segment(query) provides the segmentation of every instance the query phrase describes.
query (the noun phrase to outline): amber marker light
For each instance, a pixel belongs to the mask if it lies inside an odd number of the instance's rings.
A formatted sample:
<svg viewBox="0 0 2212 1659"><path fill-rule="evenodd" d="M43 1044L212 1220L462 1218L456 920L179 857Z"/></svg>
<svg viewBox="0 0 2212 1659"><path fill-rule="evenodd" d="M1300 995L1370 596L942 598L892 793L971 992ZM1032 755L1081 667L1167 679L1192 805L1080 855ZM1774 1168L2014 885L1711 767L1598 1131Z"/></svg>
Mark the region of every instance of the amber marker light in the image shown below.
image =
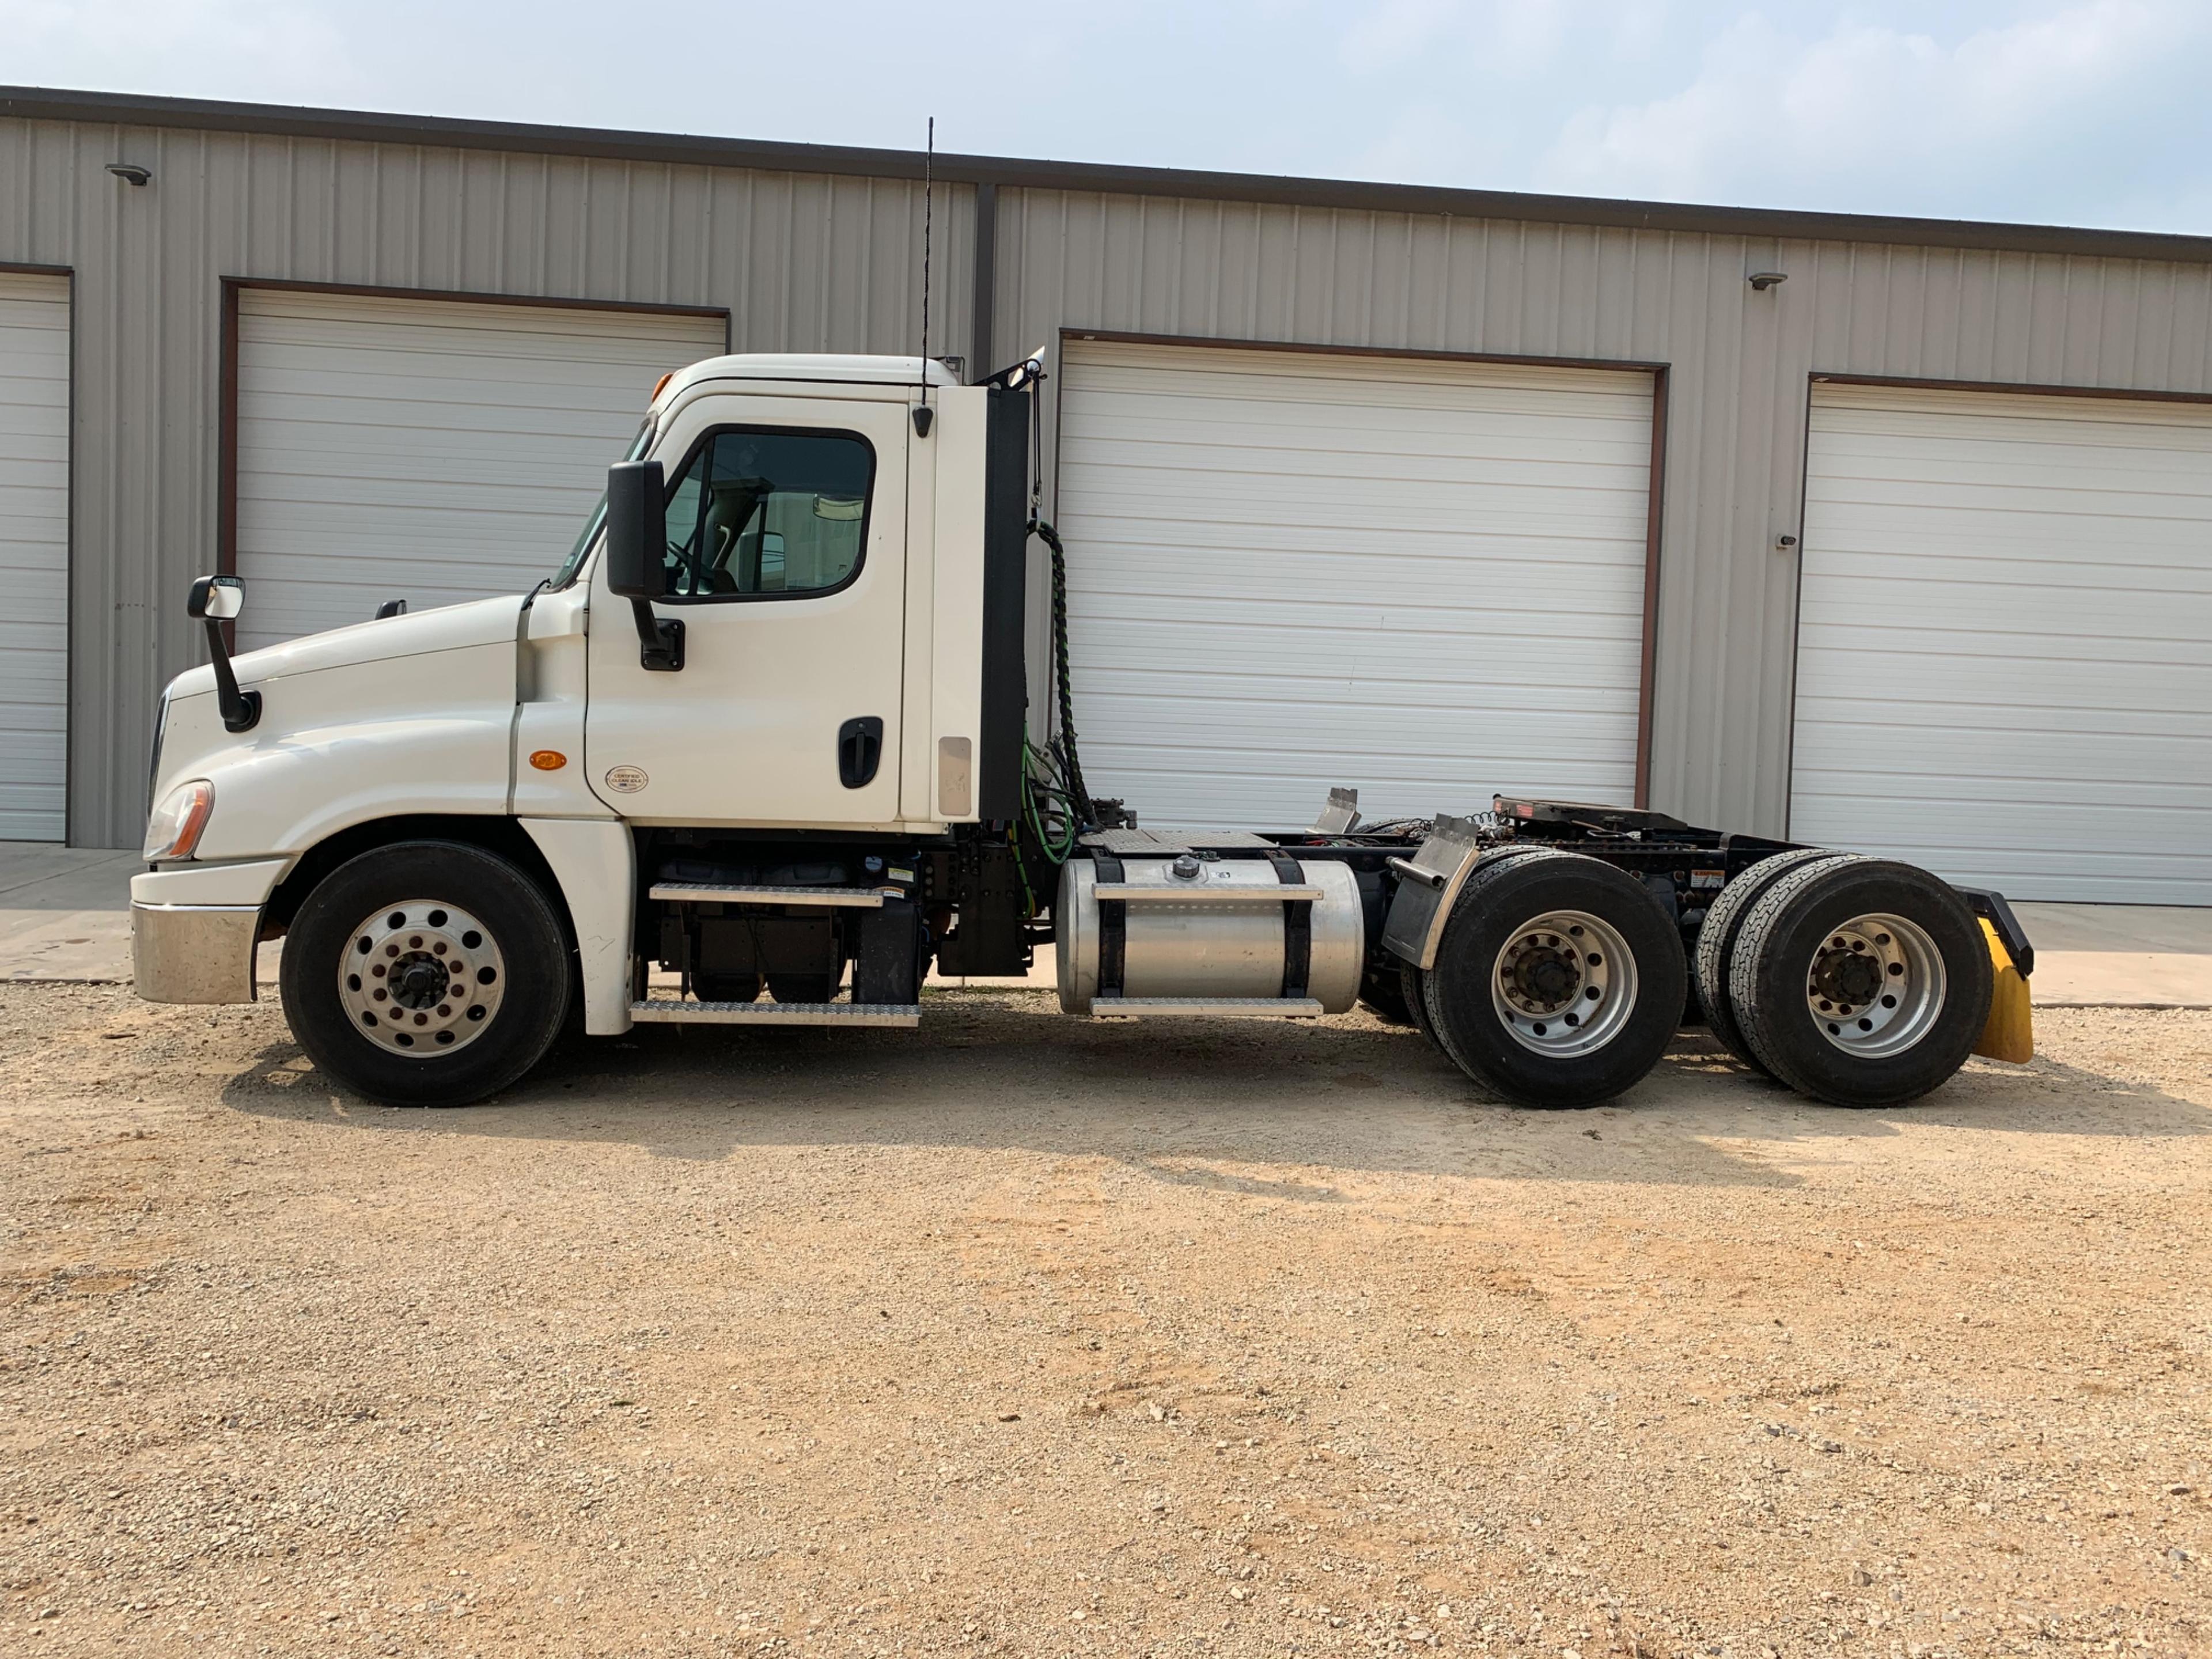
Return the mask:
<svg viewBox="0 0 2212 1659"><path fill-rule="evenodd" d="M550 750L540 750L531 753L530 763L532 767L542 771L554 771L563 768L567 763L567 757L560 751Z"/></svg>

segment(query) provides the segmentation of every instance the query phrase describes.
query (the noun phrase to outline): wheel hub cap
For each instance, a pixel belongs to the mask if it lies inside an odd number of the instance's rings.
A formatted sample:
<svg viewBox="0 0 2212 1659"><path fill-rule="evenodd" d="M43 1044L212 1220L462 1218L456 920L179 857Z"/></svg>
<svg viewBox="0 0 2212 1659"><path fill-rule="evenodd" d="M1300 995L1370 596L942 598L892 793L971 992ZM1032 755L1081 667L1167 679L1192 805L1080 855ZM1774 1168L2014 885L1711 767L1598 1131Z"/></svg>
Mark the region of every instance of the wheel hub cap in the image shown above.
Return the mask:
<svg viewBox="0 0 2212 1659"><path fill-rule="evenodd" d="M353 1025L369 1041L392 1051L425 1058L464 1048L489 1026L503 1000L507 975L503 955L490 932L470 913L442 901L411 900L381 908L357 924L337 970L339 998Z"/></svg>
<svg viewBox="0 0 2212 1659"><path fill-rule="evenodd" d="M1540 915L1514 930L1500 951L1492 980L1494 1008L1502 1023L1523 1048L1563 1060L1594 1052L1613 1040L1627 1023L1634 1007L1638 981L1634 959L1622 936L1611 925L1588 913L1562 912Z"/></svg>
<svg viewBox="0 0 2212 1659"><path fill-rule="evenodd" d="M1915 922L1893 915L1871 914L1855 917L1831 931L1815 949L1807 975L1807 1009L1830 1044L1865 1059L1884 1059L1906 1051L1925 1037L1942 1013L1947 987L1943 962L1930 936Z"/></svg>

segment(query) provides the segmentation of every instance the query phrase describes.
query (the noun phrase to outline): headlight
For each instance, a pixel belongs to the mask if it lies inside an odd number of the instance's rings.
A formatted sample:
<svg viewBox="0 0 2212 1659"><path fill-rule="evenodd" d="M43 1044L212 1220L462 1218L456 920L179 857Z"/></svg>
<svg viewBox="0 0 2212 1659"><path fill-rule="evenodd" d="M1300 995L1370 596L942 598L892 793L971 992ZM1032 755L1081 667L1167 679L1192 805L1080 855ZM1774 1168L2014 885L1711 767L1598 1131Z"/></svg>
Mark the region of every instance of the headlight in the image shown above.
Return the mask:
<svg viewBox="0 0 2212 1659"><path fill-rule="evenodd" d="M143 855L148 863L190 859L211 816L215 791L210 781L197 780L182 784L170 793L150 814Z"/></svg>

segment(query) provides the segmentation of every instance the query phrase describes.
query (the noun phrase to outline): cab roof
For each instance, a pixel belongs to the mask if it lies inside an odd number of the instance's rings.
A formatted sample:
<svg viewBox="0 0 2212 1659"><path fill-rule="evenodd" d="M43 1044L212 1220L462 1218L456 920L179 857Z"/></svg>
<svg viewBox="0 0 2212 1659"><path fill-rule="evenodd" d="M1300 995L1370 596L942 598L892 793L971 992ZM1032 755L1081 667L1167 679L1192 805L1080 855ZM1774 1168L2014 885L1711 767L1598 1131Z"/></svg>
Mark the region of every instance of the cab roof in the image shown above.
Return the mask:
<svg viewBox="0 0 2212 1659"><path fill-rule="evenodd" d="M654 404L703 380L732 379L920 386L925 375L932 387L959 386L960 379L939 361L913 356L872 356L846 354L742 354L704 359L675 372L653 398Z"/></svg>

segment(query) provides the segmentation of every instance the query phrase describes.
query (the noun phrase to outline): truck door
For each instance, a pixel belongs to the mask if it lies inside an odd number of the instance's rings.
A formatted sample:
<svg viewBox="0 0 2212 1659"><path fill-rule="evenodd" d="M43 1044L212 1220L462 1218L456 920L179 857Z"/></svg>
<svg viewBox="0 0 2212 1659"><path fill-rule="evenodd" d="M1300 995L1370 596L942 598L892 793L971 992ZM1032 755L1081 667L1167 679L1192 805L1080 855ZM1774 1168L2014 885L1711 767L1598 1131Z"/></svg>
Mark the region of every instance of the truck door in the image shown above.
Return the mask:
<svg viewBox="0 0 2212 1659"><path fill-rule="evenodd" d="M908 422L903 402L750 395L705 397L678 410L654 451L667 479L666 597L653 605L655 617L683 623L683 666L675 672L644 667L630 603L607 590L604 559L595 561L589 630L586 767L592 790L623 816L644 822L768 826L882 824L898 818Z"/></svg>

